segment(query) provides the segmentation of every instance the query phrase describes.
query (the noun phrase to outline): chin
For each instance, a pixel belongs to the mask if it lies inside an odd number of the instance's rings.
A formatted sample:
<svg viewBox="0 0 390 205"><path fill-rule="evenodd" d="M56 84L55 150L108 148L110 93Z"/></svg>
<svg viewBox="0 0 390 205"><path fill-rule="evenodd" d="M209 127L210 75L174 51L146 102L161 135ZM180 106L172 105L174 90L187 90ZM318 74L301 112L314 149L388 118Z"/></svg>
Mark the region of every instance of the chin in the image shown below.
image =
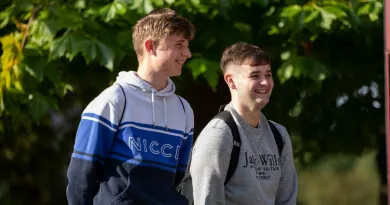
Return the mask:
<svg viewBox="0 0 390 205"><path fill-rule="evenodd" d="M176 72L171 74L172 77L179 76L181 75L181 70L180 72Z"/></svg>
<svg viewBox="0 0 390 205"><path fill-rule="evenodd" d="M270 101L266 100L256 100L256 107L260 109L264 108L268 103Z"/></svg>

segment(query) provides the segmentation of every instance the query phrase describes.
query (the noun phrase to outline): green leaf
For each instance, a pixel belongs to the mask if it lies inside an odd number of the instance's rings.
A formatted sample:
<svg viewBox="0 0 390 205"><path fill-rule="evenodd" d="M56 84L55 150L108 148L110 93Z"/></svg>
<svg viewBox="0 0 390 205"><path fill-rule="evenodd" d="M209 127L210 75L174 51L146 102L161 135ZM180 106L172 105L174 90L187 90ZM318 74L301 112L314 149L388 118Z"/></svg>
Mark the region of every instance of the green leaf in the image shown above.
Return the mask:
<svg viewBox="0 0 390 205"><path fill-rule="evenodd" d="M103 43L95 39L78 35L70 34L69 35L63 36L53 41L53 42L50 48L50 55L49 59L52 60L64 56L71 61L78 53L82 53L82 54L85 59L87 64L94 60L99 55L101 59L101 64L108 68L108 69L112 71L114 66L114 61L115 55L114 51Z"/></svg>
<svg viewBox="0 0 390 205"><path fill-rule="evenodd" d="M313 58L296 56L291 56L288 60L283 63L279 69L278 68L277 74L281 83L283 84L284 83L291 78L294 77L299 79L302 76L308 77L315 81L317 83L321 83L327 76L327 68L321 63Z"/></svg>
<svg viewBox="0 0 390 205"><path fill-rule="evenodd" d="M35 57L29 56L24 59L23 63L27 72L32 76L35 77L40 83L43 79L44 73L43 74L43 69L46 63L46 61L44 58L40 57Z"/></svg>
<svg viewBox="0 0 390 205"><path fill-rule="evenodd" d="M66 9L66 7L52 7L52 11L56 14L59 21L60 22L59 25L61 28L76 29L82 28L84 23L88 24L88 20L83 17L77 10Z"/></svg>
<svg viewBox="0 0 390 205"><path fill-rule="evenodd" d="M100 50L101 64L102 64L111 71L113 71L114 65L114 61L115 55L114 51L110 48L108 47L104 44L100 42L97 42L98 47Z"/></svg>
<svg viewBox="0 0 390 205"><path fill-rule="evenodd" d="M253 0L253 2L263 7L267 7L269 4L270 3L269 0Z"/></svg>
<svg viewBox="0 0 390 205"><path fill-rule="evenodd" d="M64 56L70 60L71 62L75 56L79 53L81 52L83 55L87 63L91 62L92 61L96 58L96 43L94 39L78 35L70 34L69 35L63 36L54 40L50 48L50 55L49 59L51 60Z"/></svg>
<svg viewBox="0 0 390 205"><path fill-rule="evenodd" d="M85 9L86 7L86 0L76 0L75 4L74 5L75 8L78 9Z"/></svg>
<svg viewBox="0 0 390 205"><path fill-rule="evenodd" d="M0 115L1 117L5 109L4 99L3 96L3 92L6 91L2 88L0 88Z"/></svg>
<svg viewBox="0 0 390 205"><path fill-rule="evenodd" d="M53 84L57 84L59 83L61 78L61 74L58 69L59 66L58 66L57 62L51 62L48 64L43 68L44 76L48 78Z"/></svg>
<svg viewBox="0 0 390 205"><path fill-rule="evenodd" d="M285 51L281 53L281 58L284 62L285 61L289 59L291 55L291 51Z"/></svg>
<svg viewBox="0 0 390 205"><path fill-rule="evenodd" d="M305 23L309 23L315 19L319 16L320 11L316 10L312 11L310 11L310 15L306 16L304 20Z"/></svg>
<svg viewBox="0 0 390 205"><path fill-rule="evenodd" d="M155 6L156 4L156 7L162 7L164 4L164 0L152 0L152 4L153 2Z"/></svg>
<svg viewBox="0 0 390 205"><path fill-rule="evenodd" d="M30 94L29 99L30 99L29 108L29 113L33 120L38 121L39 121L44 114L46 114L49 108L53 108L56 107L56 101L54 98L41 96L40 94L36 93L34 94Z"/></svg>
<svg viewBox="0 0 390 205"><path fill-rule="evenodd" d="M144 9L145 13L150 13L154 8L151 2L151 0L144 0Z"/></svg>
<svg viewBox="0 0 390 205"><path fill-rule="evenodd" d="M204 63L204 59L196 58L198 59L191 59L187 64L187 66L191 69L194 80L197 79L198 76L206 72L207 70L206 64Z"/></svg>
<svg viewBox="0 0 390 205"><path fill-rule="evenodd" d="M35 43L40 46L44 46L50 43L53 39L58 31L61 29L60 22L56 20L35 20L31 27L31 39L33 43Z"/></svg>
<svg viewBox="0 0 390 205"><path fill-rule="evenodd" d="M279 27L277 27L273 25L271 25L269 30L267 32L268 35L272 35L277 34L280 32L278 28Z"/></svg>
<svg viewBox="0 0 390 205"><path fill-rule="evenodd" d="M292 63L291 65L291 61L286 61L286 62L281 65L281 66L277 71L277 73L280 83L283 84L292 77L293 68L294 70Z"/></svg>
<svg viewBox="0 0 390 205"><path fill-rule="evenodd" d="M335 20L337 18L336 15L325 10L322 9L320 10L322 18L321 25L321 27L327 30L329 30L331 27L333 20Z"/></svg>
<svg viewBox="0 0 390 205"><path fill-rule="evenodd" d="M288 18L292 18L300 12L301 12L302 8L300 6L296 5L293 5L282 9L282 11L280 15L280 17Z"/></svg>
<svg viewBox="0 0 390 205"><path fill-rule="evenodd" d="M50 47L49 61L59 58L65 55L65 53L68 49L68 42L70 38L68 34L67 36L63 36L58 38L53 41Z"/></svg>
<svg viewBox="0 0 390 205"><path fill-rule="evenodd" d="M334 14L337 18L341 18L346 16L347 15L345 11L342 8L334 6L324 6L326 7L321 7L325 10L330 13Z"/></svg>
<svg viewBox="0 0 390 205"><path fill-rule="evenodd" d="M14 5L12 5L10 6L1 12L0 13L0 21L1 21L0 25L0 29L4 28L9 22L11 16L14 10Z"/></svg>
<svg viewBox="0 0 390 205"><path fill-rule="evenodd" d="M65 97L65 96L68 92L69 91L73 92L74 88L69 84L65 83L60 83L55 85L55 89L56 95L60 97L61 98Z"/></svg>
<svg viewBox="0 0 390 205"><path fill-rule="evenodd" d="M360 15L368 15L370 13L371 5L368 3L366 3L366 4L358 9L357 14Z"/></svg>
<svg viewBox="0 0 390 205"><path fill-rule="evenodd" d="M94 60L97 56L97 45L95 41L88 41L83 44L83 47L80 48L83 55L85 59L87 64L88 64Z"/></svg>
<svg viewBox="0 0 390 205"><path fill-rule="evenodd" d="M221 71L220 67L218 62L211 61L203 58L197 58L190 60L187 64L187 66L191 69L192 73L194 79L197 79L200 75L204 76L208 84L213 90L215 93L216 89L217 84L218 86L219 74Z"/></svg>
<svg viewBox="0 0 390 205"><path fill-rule="evenodd" d="M220 66L218 62L210 61L205 62L207 63L207 71L204 75L207 82L210 87L211 87L214 92L216 92L216 88L219 82L219 78L221 71Z"/></svg>
<svg viewBox="0 0 390 205"><path fill-rule="evenodd" d="M37 90L39 82L38 83L37 77L30 75L24 75L21 83L22 83L23 88L23 92L25 93L29 93L34 92Z"/></svg>
<svg viewBox="0 0 390 205"><path fill-rule="evenodd" d="M289 114L290 117L298 117L301 113L303 109L302 101L300 100L298 100L295 105L294 108L290 109L288 114Z"/></svg>
<svg viewBox="0 0 390 205"><path fill-rule="evenodd" d="M111 2L113 3L108 4L100 9L99 12L101 16L104 20L106 22L108 22L116 18L116 16L120 15L124 15L127 11L126 5L123 3L116 1Z"/></svg>
<svg viewBox="0 0 390 205"><path fill-rule="evenodd" d="M240 0L237 2L242 3L247 7L249 8L250 6L251 8L252 0Z"/></svg>

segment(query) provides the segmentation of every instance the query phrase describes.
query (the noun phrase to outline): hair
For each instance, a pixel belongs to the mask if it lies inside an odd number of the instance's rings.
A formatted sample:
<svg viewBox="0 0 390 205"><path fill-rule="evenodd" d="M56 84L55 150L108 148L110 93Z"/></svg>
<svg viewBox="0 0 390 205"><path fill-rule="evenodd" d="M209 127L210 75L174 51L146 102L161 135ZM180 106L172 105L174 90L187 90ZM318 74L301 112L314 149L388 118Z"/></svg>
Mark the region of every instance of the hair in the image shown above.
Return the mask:
<svg viewBox="0 0 390 205"><path fill-rule="evenodd" d="M181 35L188 40L192 40L194 36L195 32L195 28L191 22L177 14L174 10L167 8L162 8L154 10L139 20L137 22L133 28L132 38L133 42L133 46L136 53L138 57L142 56L143 52L143 44L145 40L149 38L155 42L157 46L160 41L173 34L177 34Z"/></svg>
<svg viewBox="0 0 390 205"><path fill-rule="evenodd" d="M243 42L238 42L226 48L223 53L222 56L220 64L222 70L225 75L228 65L232 63L238 65L248 65L253 66L266 65L270 64L271 61L269 55L264 51L260 48L254 45Z"/></svg>

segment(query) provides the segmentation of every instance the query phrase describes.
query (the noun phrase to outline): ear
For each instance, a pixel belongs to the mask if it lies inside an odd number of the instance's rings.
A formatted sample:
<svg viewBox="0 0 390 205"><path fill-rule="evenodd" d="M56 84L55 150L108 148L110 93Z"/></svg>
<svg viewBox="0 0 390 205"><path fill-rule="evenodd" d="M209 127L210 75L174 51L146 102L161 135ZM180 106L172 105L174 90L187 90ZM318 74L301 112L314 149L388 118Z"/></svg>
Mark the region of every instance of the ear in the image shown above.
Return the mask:
<svg viewBox="0 0 390 205"><path fill-rule="evenodd" d="M224 75L224 79L230 89L236 89L235 83L234 82L233 75L230 73L228 73Z"/></svg>
<svg viewBox="0 0 390 205"><path fill-rule="evenodd" d="M155 45L153 41L154 40L148 39L146 41L145 39L144 46L145 49L147 54L148 53L150 55L155 55L156 50Z"/></svg>

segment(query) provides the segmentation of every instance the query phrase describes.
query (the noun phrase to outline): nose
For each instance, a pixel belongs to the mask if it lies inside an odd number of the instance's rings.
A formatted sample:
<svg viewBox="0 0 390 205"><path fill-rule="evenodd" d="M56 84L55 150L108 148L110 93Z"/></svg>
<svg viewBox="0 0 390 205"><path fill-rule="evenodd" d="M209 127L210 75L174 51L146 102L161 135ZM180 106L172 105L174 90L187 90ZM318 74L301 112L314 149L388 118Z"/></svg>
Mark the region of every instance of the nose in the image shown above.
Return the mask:
<svg viewBox="0 0 390 205"><path fill-rule="evenodd" d="M263 76L261 76L260 79L260 84L263 85L268 85L269 83L267 77Z"/></svg>
<svg viewBox="0 0 390 205"><path fill-rule="evenodd" d="M185 47L183 51L183 55L187 58L191 58L192 54L191 56L191 52L189 48L190 47Z"/></svg>

